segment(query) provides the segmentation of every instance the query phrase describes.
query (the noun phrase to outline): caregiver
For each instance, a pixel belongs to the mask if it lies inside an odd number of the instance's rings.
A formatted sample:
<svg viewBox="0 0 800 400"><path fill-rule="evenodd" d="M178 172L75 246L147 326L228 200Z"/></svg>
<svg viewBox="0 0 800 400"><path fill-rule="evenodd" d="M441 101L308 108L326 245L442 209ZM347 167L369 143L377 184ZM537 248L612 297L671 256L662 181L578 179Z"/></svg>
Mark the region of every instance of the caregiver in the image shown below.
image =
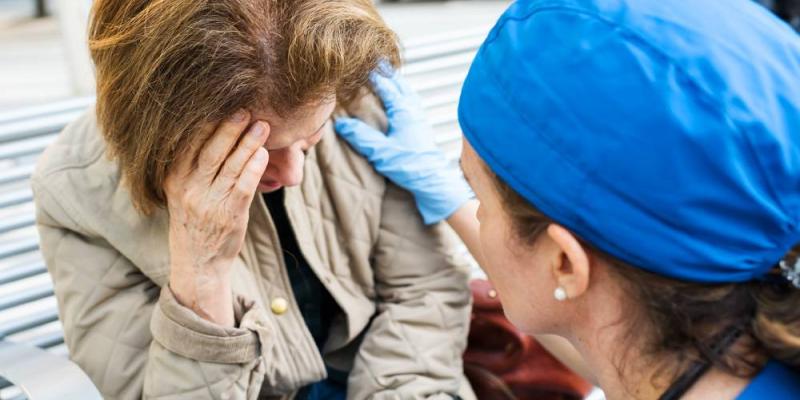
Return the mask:
<svg viewBox="0 0 800 400"><path fill-rule="evenodd" d="M515 2L499 20L477 54L462 91L458 117L465 136L461 165L481 205L463 195L466 183L437 150L412 93L399 78L373 75L373 82L388 111L390 127L386 136L355 119L338 119L336 130L387 176L413 193L424 216L428 209L449 208L449 222L469 246L495 286L510 320L528 334L558 334L571 342L609 398L786 399L800 397L800 264L796 245L800 242L800 38L790 27L750 0L552 0Z"/></svg>

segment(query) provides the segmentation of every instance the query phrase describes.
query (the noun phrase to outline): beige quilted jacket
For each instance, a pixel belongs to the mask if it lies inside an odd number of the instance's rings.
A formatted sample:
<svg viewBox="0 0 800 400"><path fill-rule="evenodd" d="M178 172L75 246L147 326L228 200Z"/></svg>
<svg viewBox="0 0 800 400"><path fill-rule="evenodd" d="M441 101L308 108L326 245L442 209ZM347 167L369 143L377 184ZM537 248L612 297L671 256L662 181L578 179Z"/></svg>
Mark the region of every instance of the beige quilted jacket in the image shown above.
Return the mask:
<svg viewBox="0 0 800 400"><path fill-rule="evenodd" d="M107 399L232 399L289 398L296 389L326 377L325 364L349 372L348 399L449 399L456 394L468 399L473 397L462 373L461 356L465 346L470 306L467 260L458 252L454 235L443 225L425 228L410 196L381 177L330 130L308 156L302 186L286 189L286 209L303 255L345 314L335 320L321 355L295 304L275 229L261 196L255 196L244 247L234 268L233 286L236 297L236 328L223 328L200 318L176 302L168 288L168 220L163 210L145 219L134 210L115 163L108 160L92 111L67 127L43 155L32 178L42 250L53 281L70 355L88 374ZM386 119L373 97L363 101L354 114L379 126ZM288 299L289 309L272 311L270 304L277 298Z"/></svg>

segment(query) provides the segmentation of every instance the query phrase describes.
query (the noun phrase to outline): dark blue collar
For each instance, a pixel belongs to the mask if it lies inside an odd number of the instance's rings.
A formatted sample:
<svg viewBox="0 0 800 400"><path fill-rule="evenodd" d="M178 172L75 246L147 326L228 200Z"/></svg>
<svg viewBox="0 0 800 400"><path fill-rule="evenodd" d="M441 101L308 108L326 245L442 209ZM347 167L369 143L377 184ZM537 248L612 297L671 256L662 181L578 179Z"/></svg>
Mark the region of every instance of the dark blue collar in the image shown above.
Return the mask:
<svg viewBox="0 0 800 400"><path fill-rule="evenodd" d="M789 367L777 361L770 361L737 398L737 400L761 400L765 399L774 400L783 400L796 399L800 398L800 372L793 370Z"/></svg>

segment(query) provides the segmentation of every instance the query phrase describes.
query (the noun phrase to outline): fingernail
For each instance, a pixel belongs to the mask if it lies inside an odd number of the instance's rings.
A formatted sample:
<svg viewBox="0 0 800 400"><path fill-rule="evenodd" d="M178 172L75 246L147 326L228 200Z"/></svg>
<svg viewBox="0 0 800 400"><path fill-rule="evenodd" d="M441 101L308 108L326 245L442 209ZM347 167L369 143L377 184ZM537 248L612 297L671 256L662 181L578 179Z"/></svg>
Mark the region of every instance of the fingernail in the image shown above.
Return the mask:
<svg viewBox="0 0 800 400"><path fill-rule="evenodd" d="M244 121L247 115L246 111L244 110L239 110L231 116L230 120L233 122L240 122Z"/></svg>
<svg viewBox="0 0 800 400"><path fill-rule="evenodd" d="M249 132L252 137L255 138L260 138L262 135L264 131L264 125L260 122L256 122L252 127Z"/></svg>

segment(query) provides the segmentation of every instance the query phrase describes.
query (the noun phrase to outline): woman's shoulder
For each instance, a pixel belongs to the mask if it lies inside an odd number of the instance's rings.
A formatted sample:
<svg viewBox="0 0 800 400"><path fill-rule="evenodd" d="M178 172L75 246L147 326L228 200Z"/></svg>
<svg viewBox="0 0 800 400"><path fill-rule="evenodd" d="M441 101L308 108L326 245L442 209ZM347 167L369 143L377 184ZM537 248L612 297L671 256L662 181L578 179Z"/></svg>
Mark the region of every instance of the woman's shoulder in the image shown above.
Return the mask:
<svg viewBox="0 0 800 400"><path fill-rule="evenodd" d="M37 209L56 217L63 215L62 221L72 221L75 229L92 230L96 217L116 202L113 200L124 192L121 187L119 173L116 164L106 156L106 147L100 133L92 107L66 127L41 155L31 179L31 184Z"/></svg>
<svg viewBox="0 0 800 400"><path fill-rule="evenodd" d="M329 123L322 138L308 158L307 176L314 180L313 175L318 171L320 179L332 182L339 182L330 188L337 190L340 183L348 190L358 190L381 196L385 190L386 186L385 178L378 174L366 159L350 147L348 143L337 135L333 128L333 123ZM359 118L376 127L385 131L387 123L385 113L379 99L365 88L356 99L346 105L338 105L334 117L350 116Z"/></svg>
<svg viewBox="0 0 800 400"><path fill-rule="evenodd" d="M40 179L63 170L83 168L98 161L105 153L105 144L101 136L93 105L81 115L65 127L54 141L46 149L38 161L34 177Z"/></svg>
<svg viewBox="0 0 800 400"><path fill-rule="evenodd" d="M763 399L782 400L796 399L800 398L800 371L777 361L772 360L760 371L747 387L737 398L737 400L759 400Z"/></svg>
<svg viewBox="0 0 800 400"><path fill-rule="evenodd" d="M39 231L44 239L61 237L64 231L69 231L90 239L95 243L111 248L126 258L152 280L163 284L166 278L168 260L167 219L165 210L157 210L151 215L145 216L138 213L130 200L129 192L121 182L117 164L106 155L106 148L94 115L95 110L91 109L66 127L48 148L40 159L31 181L37 213L37 224L48 227ZM44 240L43 247L52 241Z"/></svg>

